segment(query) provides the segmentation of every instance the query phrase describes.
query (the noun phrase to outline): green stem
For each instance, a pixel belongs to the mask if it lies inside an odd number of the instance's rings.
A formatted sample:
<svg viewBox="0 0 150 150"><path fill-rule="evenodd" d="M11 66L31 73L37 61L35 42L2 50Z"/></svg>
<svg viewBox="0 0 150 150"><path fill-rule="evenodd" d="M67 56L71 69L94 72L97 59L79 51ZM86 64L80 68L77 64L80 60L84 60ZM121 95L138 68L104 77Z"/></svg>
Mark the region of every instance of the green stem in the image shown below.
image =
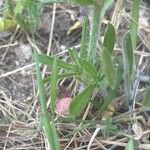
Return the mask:
<svg viewBox="0 0 150 150"><path fill-rule="evenodd" d="M97 0L96 4L94 4L93 13L93 19L91 31L90 38L88 53L88 58L91 62L95 64L97 61L97 48L98 38L100 34L100 26L103 18L106 11L111 5L113 2L113 0Z"/></svg>
<svg viewBox="0 0 150 150"><path fill-rule="evenodd" d="M88 53L88 57L91 62L95 62L96 54L96 48L98 40L98 36L99 36L100 29L101 15L100 16L101 10L103 5L99 6L95 6L94 8L93 17L93 22L91 31L90 40L89 48Z"/></svg>

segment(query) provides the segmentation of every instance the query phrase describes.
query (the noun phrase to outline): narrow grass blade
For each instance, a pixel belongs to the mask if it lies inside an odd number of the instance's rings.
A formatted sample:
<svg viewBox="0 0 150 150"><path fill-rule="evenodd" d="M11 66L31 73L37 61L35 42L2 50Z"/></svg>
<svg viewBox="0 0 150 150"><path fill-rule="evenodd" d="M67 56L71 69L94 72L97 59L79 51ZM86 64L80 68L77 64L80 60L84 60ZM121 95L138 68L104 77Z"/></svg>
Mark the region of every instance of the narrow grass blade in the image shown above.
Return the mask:
<svg viewBox="0 0 150 150"><path fill-rule="evenodd" d="M57 60L57 64L58 66L66 69L70 69L73 68L73 65L70 64L61 60L51 56L48 56L44 54L37 54L36 58L37 56L37 61L43 64L47 65L51 65L52 66L55 58Z"/></svg>
<svg viewBox="0 0 150 150"><path fill-rule="evenodd" d="M54 61L52 68L52 73L50 83L50 89L51 103L51 109L52 115L54 115L55 111L55 105L57 97L57 61L55 58ZM53 117L55 116L51 116Z"/></svg>
<svg viewBox="0 0 150 150"><path fill-rule="evenodd" d="M54 121L53 120L50 124L51 131L51 135L50 135L53 143L51 143L51 149L54 150L60 150L60 142L59 144L57 134Z"/></svg>
<svg viewBox="0 0 150 150"><path fill-rule="evenodd" d="M50 90L51 102L51 107L52 121L50 125L52 130L52 133L51 138L53 138L53 149L58 150L60 149L60 146L58 142L57 133L55 127L54 121L55 113L55 109L57 97L57 61L55 57L52 68L52 74L50 82L50 88L51 92Z"/></svg>
<svg viewBox="0 0 150 150"><path fill-rule="evenodd" d="M80 115L83 110L88 103L90 98L91 97L96 86L97 85L92 84L90 85L82 92L76 96L73 100L70 105L70 114L72 117L76 117L76 116Z"/></svg>
<svg viewBox="0 0 150 150"><path fill-rule="evenodd" d="M37 54L35 54L36 71L37 79L38 89L40 98L41 108L42 119L45 133L47 137L49 145L50 148L54 150L59 150L59 146L56 136L57 136L56 134L56 130L54 124L53 127L50 123L49 115L47 111L46 102L46 95L44 89L44 83L42 79L42 76L41 76L39 64L37 60Z"/></svg>
<svg viewBox="0 0 150 150"><path fill-rule="evenodd" d="M138 26L139 12L140 4L140 0L133 0L132 3L132 10L131 19L132 17L131 22L131 27L130 25L131 31L132 44L134 51L136 48L137 40Z"/></svg>
<svg viewBox="0 0 150 150"><path fill-rule="evenodd" d="M61 73L63 74L58 74L57 77L57 79L62 79L75 76L77 74L75 73ZM52 77L53 76L50 76L44 79L44 83L46 83L50 81Z"/></svg>
<svg viewBox="0 0 150 150"><path fill-rule="evenodd" d="M134 145L134 140L132 139L130 139L127 145L126 150L135 150Z"/></svg>

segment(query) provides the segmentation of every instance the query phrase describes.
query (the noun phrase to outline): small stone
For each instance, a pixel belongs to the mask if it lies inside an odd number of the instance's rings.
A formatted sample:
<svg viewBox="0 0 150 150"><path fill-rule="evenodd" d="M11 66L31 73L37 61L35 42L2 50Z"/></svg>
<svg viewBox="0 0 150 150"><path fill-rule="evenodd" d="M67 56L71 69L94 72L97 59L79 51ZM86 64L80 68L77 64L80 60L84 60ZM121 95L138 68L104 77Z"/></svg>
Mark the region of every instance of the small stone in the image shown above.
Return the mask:
<svg viewBox="0 0 150 150"><path fill-rule="evenodd" d="M21 44L20 46L15 49L15 53L17 56L20 62L24 62L25 60L29 60L31 58L32 54L32 49L30 45L28 44Z"/></svg>

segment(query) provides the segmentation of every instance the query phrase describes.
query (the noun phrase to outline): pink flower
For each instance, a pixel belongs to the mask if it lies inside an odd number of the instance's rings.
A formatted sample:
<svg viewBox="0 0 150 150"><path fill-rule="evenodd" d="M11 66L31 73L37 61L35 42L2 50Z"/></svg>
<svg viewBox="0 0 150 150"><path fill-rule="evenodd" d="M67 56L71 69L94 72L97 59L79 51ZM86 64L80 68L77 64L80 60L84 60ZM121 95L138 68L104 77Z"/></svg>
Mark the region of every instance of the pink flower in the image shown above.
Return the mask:
<svg viewBox="0 0 150 150"><path fill-rule="evenodd" d="M70 97L66 97L64 98L63 98L57 101L56 104L56 113L60 115L61 116L65 116L69 114L69 107L72 100L72 98Z"/></svg>

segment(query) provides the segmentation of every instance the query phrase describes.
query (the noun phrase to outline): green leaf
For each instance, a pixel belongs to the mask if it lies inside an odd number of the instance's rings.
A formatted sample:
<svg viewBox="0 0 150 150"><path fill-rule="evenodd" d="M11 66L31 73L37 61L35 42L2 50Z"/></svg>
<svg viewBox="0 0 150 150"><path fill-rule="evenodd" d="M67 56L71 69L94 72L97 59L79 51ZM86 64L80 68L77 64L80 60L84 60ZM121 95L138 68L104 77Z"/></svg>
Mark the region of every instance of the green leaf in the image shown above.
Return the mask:
<svg viewBox="0 0 150 150"><path fill-rule="evenodd" d="M86 60L84 60L80 58L78 60L81 67L83 69L92 77L95 79L97 79L98 72L96 70L95 66L94 66L89 62Z"/></svg>
<svg viewBox="0 0 150 150"><path fill-rule="evenodd" d="M75 2L81 5L90 5L94 4L94 0L74 0Z"/></svg>
<svg viewBox="0 0 150 150"><path fill-rule="evenodd" d="M78 55L76 50L74 49L69 49L69 55L75 63L78 63Z"/></svg>
<svg viewBox="0 0 150 150"><path fill-rule="evenodd" d="M105 76L110 86L113 87L114 83L114 78L115 70L112 60L111 53L108 49L104 47L102 50L101 55L101 59L103 71L103 73Z"/></svg>
<svg viewBox="0 0 150 150"><path fill-rule="evenodd" d="M124 37L123 40L123 44L122 42L123 48L123 52L124 64L124 68L125 72L129 75L130 78L133 72L133 52L132 43L131 36L130 32L127 32Z"/></svg>
<svg viewBox="0 0 150 150"><path fill-rule="evenodd" d="M114 89L110 89L108 92L108 94L104 100L104 102L100 110L101 111L102 111L106 110L107 106L113 101L118 91L119 86L122 79L123 73L121 66L120 65L117 69L117 75L116 79L118 80L115 81L116 85L115 83L115 88Z"/></svg>
<svg viewBox="0 0 150 150"><path fill-rule="evenodd" d="M92 84L90 85L83 91L75 97L72 101L70 105L70 115L74 117L80 115L80 114L88 103L90 98L91 97L96 86L97 85Z"/></svg>
<svg viewBox="0 0 150 150"><path fill-rule="evenodd" d="M103 5L101 13L101 17L103 17L105 14L108 8L113 4L114 0L97 0L100 1ZM103 3L104 1L104 5Z"/></svg>
<svg viewBox="0 0 150 150"><path fill-rule="evenodd" d="M16 20L19 25L20 25L22 29L26 31L30 31L31 29L29 22L19 14L16 15Z"/></svg>
<svg viewBox="0 0 150 150"><path fill-rule="evenodd" d="M126 149L127 150L135 150L134 147L134 140L131 138L128 143Z"/></svg>
<svg viewBox="0 0 150 150"><path fill-rule="evenodd" d="M57 61L57 65L60 67L67 69L72 69L73 67L74 66L61 60L51 56L48 56L44 54L37 54L37 61L43 64L48 65L53 65L54 59L58 60Z"/></svg>
<svg viewBox="0 0 150 150"><path fill-rule="evenodd" d="M51 132L50 137L51 135L52 142L50 146L52 150L60 150L60 144L58 140L57 133L54 122L52 121L50 124Z"/></svg>
<svg viewBox="0 0 150 150"><path fill-rule="evenodd" d="M66 73L57 74L57 79L62 79L75 76L77 74L75 73L68 73L70 72ZM46 83L50 81L52 77L50 76L44 79L44 83Z"/></svg>
<svg viewBox="0 0 150 150"><path fill-rule="evenodd" d="M34 55L36 67L37 82L38 86L40 100L41 106L42 121L45 133L48 141L48 146L49 144L50 149L57 150L61 149L60 148L60 146L57 138L56 129L54 123L54 119L50 125L50 123L49 114L47 110L46 101L46 95L44 89L44 83L42 79L42 74L41 76L40 68L39 64L37 60L37 54L35 53ZM57 64L53 65L56 66L56 65ZM54 71L56 71L55 68Z"/></svg>
<svg viewBox="0 0 150 150"><path fill-rule="evenodd" d="M81 42L80 53L80 57L83 58L87 58L87 52L89 44L89 31L88 27L89 29L88 24L88 19L89 18L85 17L83 22L82 29L82 35Z"/></svg>
<svg viewBox="0 0 150 150"><path fill-rule="evenodd" d="M57 97L57 62L55 58L53 63L52 70L52 74L50 82L50 87L51 93L50 91L51 95L50 93L51 97L51 103L52 113L52 117L54 117L55 109L55 104Z"/></svg>
<svg viewBox="0 0 150 150"><path fill-rule="evenodd" d="M123 58L124 66L123 64L124 70L124 81L125 87L124 85L125 89L126 101L126 106L129 107L129 106L132 102L132 88L133 72L133 52L132 43L131 36L130 32L127 32L124 37L123 40L123 44L122 42L123 48Z"/></svg>
<svg viewBox="0 0 150 150"><path fill-rule="evenodd" d="M115 30L113 25L109 23L108 23L106 32L105 33L104 39L103 46L104 47L108 49L109 52L110 50L111 55L114 48L115 42Z"/></svg>
<svg viewBox="0 0 150 150"><path fill-rule="evenodd" d="M130 24L131 28L131 32L132 34L131 35L133 48L135 51L136 47L137 41L138 25L139 14L140 4L140 0L133 0L132 4L132 8L131 21L131 26Z"/></svg>
<svg viewBox="0 0 150 150"><path fill-rule="evenodd" d="M104 124L105 124L103 128L102 129L102 134L104 135L104 139L105 138L109 137L110 134L115 134L116 136L117 130L117 126L112 123L112 118L108 117L105 121L104 119Z"/></svg>
<svg viewBox="0 0 150 150"><path fill-rule="evenodd" d="M144 97L143 106L148 107L150 107L150 88L148 88L148 89L145 93Z"/></svg>
<svg viewBox="0 0 150 150"><path fill-rule="evenodd" d="M0 32L3 31L9 30L15 28L17 24L15 20L11 19L0 18Z"/></svg>
<svg viewBox="0 0 150 150"><path fill-rule="evenodd" d="M15 16L18 14L22 13L22 12L24 8L22 4L22 1L18 1L16 4L14 11Z"/></svg>
<svg viewBox="0 0 150 150"><path fill-rule="evenodd" d="M114 67L112 60L112 53L114 48L115 42L115 30L112 24L108 23L107 29L105 33L104 39L102 52L101 55L101 59L103 71L104 76L105 75L108 82L111 87L113 87L114 83L115 68Z"/></svg>

